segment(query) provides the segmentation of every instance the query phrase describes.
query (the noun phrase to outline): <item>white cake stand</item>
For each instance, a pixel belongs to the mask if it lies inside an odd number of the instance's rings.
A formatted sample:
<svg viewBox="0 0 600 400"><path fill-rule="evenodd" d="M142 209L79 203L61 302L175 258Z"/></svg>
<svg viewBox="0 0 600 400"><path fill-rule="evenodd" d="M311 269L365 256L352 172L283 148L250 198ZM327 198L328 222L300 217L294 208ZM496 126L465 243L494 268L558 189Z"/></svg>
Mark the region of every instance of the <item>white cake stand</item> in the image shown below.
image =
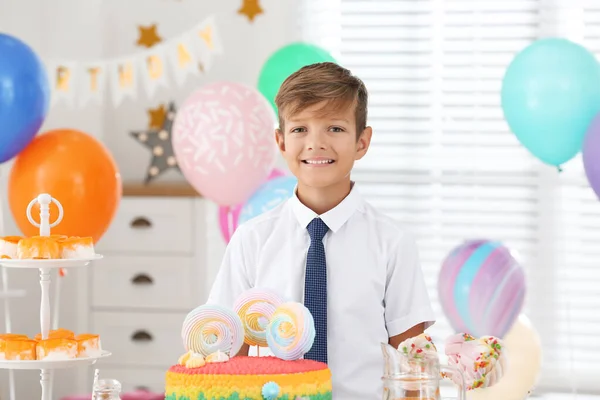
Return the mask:
<svg viewBox="0 0 600 400"><path fill-rule="evenodd" d="M61 268L85 267L102 258L100 254L91 258L55 260L35 259L24 260L6 259L0 259L0 264L8 268L15 268L28 269L35 268L40 270L41 299L40 312L40 320L42 339L47 339L50 329L50 299L49 295L52 269ZM42 389L42 400L51 400L51 387L50 376L52 370L92 365L99 359L112 355L107 351L102 351L99 356L64 360L0 360L0 368L12 370L41 369L40 382ZM59 201L53 198L48 194L40 194L37 198L33 199L27 207L27 216L30 223L39 228L40 236L50 236L50 229L56 227L63 219L63 208ZM50 203L54 203L58 207L59 215L55 222L50 225ZM40 224L32 218L31 212L32 208L38 202L40 207Z"/></svg>

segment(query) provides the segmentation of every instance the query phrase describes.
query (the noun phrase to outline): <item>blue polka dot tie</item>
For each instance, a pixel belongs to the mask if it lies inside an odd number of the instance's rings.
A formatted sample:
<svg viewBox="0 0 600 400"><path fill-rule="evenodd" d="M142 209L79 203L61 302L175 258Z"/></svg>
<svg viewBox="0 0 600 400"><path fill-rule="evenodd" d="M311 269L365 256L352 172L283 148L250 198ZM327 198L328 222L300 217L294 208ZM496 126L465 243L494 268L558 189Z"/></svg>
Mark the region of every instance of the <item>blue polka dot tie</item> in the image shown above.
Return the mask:
<svg viewBox="0 0 600 400"><path fill-rule="evenodd" d="M315 218L309 224L307 228L311 240L307 256L305 279L304 304L309 310L314 318L316 334L313 346L309 352L305 355L305 358L326 363L328 362L327 351L327 273L325 252L323 239L329 228L320 218Z"/></svg>

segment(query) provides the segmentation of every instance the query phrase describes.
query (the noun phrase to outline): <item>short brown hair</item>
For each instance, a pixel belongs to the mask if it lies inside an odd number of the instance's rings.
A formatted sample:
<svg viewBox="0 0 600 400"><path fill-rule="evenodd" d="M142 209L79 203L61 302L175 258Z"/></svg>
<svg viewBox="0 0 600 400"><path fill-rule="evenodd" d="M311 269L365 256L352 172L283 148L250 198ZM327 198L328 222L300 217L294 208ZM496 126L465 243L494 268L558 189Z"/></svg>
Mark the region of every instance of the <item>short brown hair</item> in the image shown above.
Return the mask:
<svg viewBox="0 0 600 400"><path fill-rule="evenodd" d="M326 101L326 110L342 105L354 104L357 134L357 138L366 129L368 93L364 83L347 69L337 64L330 62L322 62L303 67L289 76L282 84L275 99L276 106L279 112L279 126L282 130L284 115L294 115L313 105Z"/></svg>

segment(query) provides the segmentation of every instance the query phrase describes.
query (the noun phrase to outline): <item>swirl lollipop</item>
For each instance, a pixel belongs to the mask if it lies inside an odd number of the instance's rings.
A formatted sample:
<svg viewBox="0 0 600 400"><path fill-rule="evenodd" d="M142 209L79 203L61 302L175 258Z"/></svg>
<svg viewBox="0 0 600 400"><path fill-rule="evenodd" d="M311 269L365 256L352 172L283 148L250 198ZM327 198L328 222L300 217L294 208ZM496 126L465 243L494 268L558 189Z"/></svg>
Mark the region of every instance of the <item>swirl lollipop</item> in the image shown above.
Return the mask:
<svg viewBox="0 0 600 400"><path fill-rule="evenodd" d="M245 292L239 297L233 308L240 318L244 326L245 335L244 340L248 345L265 347L267 346L266 333L266 329L275 310L283 301L277 294L271 291L257 288L253 288Z"/></svg>
<svg viewBox="0 0 600 400"><path fill-rule="evenodd" d="M447 338L445 350L449 360L449 364L455 366L463 371L467 385L468 390L490 387L497 383L502 377L506 368L506 358L502 351L502 342L494 336L484 336L478 339L468 334L457 334Z"/></svg>
<svg viewBox="0 0 600 400"><path fill-rule="evenodd" d="M182 337L185 350L200 354L205 357L218 351L222 352L232 357L236 355L242 347L243 343L244 332L242 322L236 313L229 309L217 305L207 304L198 307L190 312L185 318L182 329Z"/></svg>
<svg viewBox="0 0 600 400"><path fill-rule="evenodd" d="M296 302L281 303L272 316L266 332L267 342L271 350L275 356L284 360L296 360L302 358L311 348L314 342L315 334L314 320L309 310L301 304Z"/></svg>

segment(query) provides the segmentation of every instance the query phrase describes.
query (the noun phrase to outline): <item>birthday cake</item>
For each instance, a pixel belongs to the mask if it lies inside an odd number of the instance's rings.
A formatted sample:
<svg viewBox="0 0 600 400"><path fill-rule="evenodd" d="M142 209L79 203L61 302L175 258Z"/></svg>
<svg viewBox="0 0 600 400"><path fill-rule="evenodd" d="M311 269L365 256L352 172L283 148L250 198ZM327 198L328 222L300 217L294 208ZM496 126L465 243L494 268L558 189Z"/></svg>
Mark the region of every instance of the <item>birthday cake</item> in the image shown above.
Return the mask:
<svg viewBox="0 0 600 400"><path fill-rule="evenodd" d="M191 311L183 322L182 337L186 353L179 358L178 364L171 367L166 374L166 400L331 400L331 374L326 364L302 358L313 345L315 334L314 322L311 314L301 303L285 302L275 293L258 289L251 289L242 295L231 310L217 305L205 304ZM253 346L268 347L275 356L261 357L236 356L244 343Z"/></svg>

